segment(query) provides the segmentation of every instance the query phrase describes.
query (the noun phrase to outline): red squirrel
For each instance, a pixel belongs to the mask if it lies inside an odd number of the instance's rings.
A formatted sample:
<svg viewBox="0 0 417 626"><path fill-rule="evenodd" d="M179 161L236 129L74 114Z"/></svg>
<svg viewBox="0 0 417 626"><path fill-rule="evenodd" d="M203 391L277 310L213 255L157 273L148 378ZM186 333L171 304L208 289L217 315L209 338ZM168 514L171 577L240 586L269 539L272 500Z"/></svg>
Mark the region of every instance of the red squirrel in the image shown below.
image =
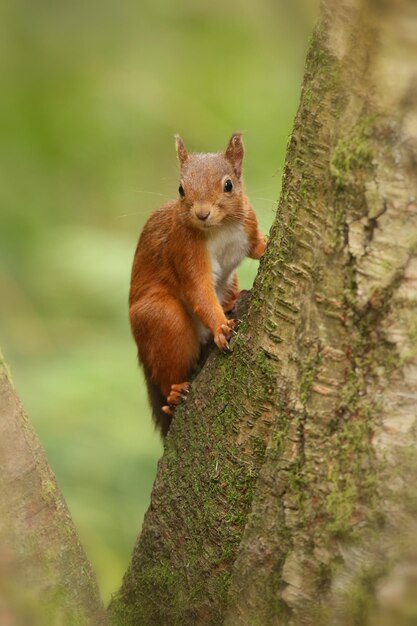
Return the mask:
<svg viewBox="0 0 417 626"><path fill-rule="evenodd" d="M179 197L156 210L147 221L139 238L133 262L129 300L129 315L132 332L138 348L138 359L143 366L155 422L164 438L167 434L175 407L185 399L189 389L189 377L197 363L201 348L208 340L211 333L220 351L227 349L238 320L226 318L226 313L231 311L239 295L236 268L245 257L259 259L265 251L266 243L258 228L256 216L243 189L242 168L244 149L241 133L232 134L225 152L189 154L181 137L176 135L176 149L180 167Z"/></svg>

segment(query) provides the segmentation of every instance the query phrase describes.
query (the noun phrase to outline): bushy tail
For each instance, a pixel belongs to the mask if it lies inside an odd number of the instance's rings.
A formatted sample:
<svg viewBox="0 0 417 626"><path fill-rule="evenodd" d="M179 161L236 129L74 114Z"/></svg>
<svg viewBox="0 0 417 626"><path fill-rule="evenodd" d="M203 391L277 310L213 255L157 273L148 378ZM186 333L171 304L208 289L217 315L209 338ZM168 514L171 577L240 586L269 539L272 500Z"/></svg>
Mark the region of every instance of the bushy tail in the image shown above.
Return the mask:
<svg viewBox="0 0 417 626"><path fill-rule="evenodd" d="M162 411L162 406L166 404L166 399L162 394L158 386L152 380L149 372L145 368L145 377L147 386L148 396L152 411L153 418L157 429L159 430L163 438L165 439L171 423L172 417Z"/></svg>

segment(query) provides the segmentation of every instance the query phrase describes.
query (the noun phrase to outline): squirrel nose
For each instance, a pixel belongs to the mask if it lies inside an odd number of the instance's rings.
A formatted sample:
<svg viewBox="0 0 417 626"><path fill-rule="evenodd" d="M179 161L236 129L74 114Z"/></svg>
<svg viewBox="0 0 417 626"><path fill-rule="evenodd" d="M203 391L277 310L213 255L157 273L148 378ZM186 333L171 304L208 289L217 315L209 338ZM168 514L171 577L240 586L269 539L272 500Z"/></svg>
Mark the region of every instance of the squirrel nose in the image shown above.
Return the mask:
<svg viewBox="0 0 417 626"><path fill-rule="evenodd" d="M200 211L196 213L197 217L201 220L204 221L208 218L210 214L210 210L208 211Z"/></svg>

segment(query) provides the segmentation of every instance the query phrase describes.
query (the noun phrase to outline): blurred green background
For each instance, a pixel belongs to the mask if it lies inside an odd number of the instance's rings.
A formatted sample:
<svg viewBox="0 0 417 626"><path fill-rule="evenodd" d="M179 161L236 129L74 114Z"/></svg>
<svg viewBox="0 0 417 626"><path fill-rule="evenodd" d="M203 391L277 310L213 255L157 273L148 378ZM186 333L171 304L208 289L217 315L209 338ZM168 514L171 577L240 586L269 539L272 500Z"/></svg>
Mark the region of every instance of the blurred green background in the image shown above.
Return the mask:
<svg viewBox="0 0 417 626"><path fill-rule="evenodd" d="M316 10L315 0L187 0L178 3L167 0L40 2L17 0L3 4L0 10L0 126L0 344L11 367L18 392L45 447L88 554L96 570L105 601L119 585L149 501L156 464L163 448L153 428L127 320L127 296L131 263L137 237L150 211L177 194L178 178L173 134L180 132L189 150L212 151L223 149L233 131L243 130L246 148L245 171L246 187L265 233L274 217L287 141L299 98L305 53ZM246 261L240 272L242 286L250 287L258 265L253 261Z"/></svg>

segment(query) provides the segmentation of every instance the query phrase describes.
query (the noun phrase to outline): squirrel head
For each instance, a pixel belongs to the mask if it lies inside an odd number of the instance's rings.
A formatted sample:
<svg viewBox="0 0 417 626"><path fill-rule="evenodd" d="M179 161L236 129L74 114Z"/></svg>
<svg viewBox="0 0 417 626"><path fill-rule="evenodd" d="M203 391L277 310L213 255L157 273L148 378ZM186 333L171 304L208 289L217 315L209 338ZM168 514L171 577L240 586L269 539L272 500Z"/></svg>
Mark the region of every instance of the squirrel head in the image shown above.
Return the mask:
<svg viewBox="0 0 417 626"><path fill-rule="evenodd" d="M242 177L242 164L244 153L243 141L240 133L234 133L230 139L225 151L217 153L188 153L184 143L180 136L176 134L176 148L180 166L180 174L179 199L181 214L186 221L193 227L206 231L214 227L233 222L241 222L243 218L243 207L244 197Z"/></svg>

